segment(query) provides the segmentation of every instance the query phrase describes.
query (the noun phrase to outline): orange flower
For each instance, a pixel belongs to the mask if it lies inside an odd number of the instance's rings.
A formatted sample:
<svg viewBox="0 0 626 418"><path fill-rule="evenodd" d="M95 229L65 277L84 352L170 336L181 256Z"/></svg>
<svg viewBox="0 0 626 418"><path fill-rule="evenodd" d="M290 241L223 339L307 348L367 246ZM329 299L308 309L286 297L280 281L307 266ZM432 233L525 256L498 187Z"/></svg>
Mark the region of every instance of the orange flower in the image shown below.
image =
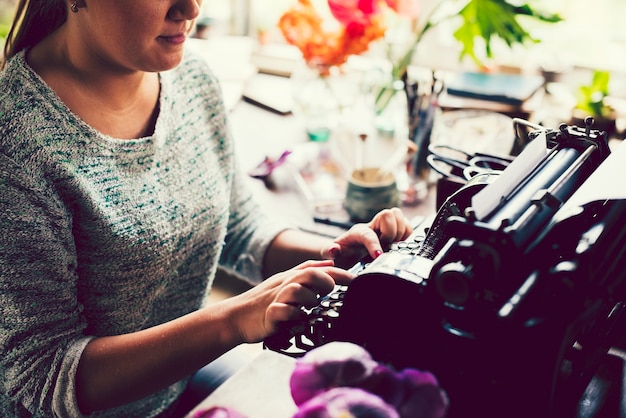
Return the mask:
<svg viewBox="0 0 626 418"><path fill-rule="evenodd" d="M341 24L338 29L332 31L324 28L324 20L309 0L298 0L297 4L282 15L278 24L287 42L297 47L301 52L305 61L310 65L326 69L332 66L339 66L345 63L350 55L355 55L367 51L371 42L380 38L384 35L385 29L383 18L377 6L377 2L370 0L356 0L359 4L351 8L349 2L354 6L354 1L341 3L335 2L336 8L329 4L334 16Z"/></svg>

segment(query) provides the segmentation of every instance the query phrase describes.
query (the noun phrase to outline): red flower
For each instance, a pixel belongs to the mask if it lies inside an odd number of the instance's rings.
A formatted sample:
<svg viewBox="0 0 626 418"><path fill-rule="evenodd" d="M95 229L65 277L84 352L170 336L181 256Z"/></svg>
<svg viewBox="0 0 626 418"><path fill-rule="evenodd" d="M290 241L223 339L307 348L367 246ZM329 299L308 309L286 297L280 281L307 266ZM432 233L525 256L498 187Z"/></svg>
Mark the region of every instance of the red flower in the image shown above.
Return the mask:
<svg viewBox="0 0 626 418"><path fill-rule="evenodd" d="M328 4L331 12L338 21L347 26L352 23L358 23L366 26L370 21L370 18L380 12L380 8L377 0L328 0Z"/></svg>
<svg viewBox="0 0 626 418"><path fill-rule="evenodd" d="M385 0L386 4L392 9L399 14L408 18L415 19L418 17L419 11L419 2L416 0Z"/></svg>
<svg viewBox="0 0 626 418"><path fill-rule="evenodd" d="M378 0L329 0L329 6L332 14L340 25L338 29L330 30L325 27L324 21L310 0L298 0L298 3L282 15L278 24L287 42L297 47L302 53L304 59L309 65L320 67L338 66L344 64L350 55L355 55L367 51L370 43L382 37L385 31L384 22L378 4Z"/></svg>

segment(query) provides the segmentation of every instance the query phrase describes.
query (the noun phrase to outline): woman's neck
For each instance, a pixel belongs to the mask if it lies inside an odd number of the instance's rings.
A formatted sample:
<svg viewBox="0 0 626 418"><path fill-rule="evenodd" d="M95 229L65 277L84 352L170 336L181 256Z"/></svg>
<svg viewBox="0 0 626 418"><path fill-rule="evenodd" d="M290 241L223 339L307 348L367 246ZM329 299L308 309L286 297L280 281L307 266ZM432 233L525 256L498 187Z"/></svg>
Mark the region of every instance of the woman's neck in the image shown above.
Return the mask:
<svg viewBox="0 0 626 418"><path fill-rule="evenodd" d="M107 135L122 139L132 139L152 135L158 114L160 85L158 74L139 71L125 71L99 64L92 60L76 58L81 54L72 54L63 37L55 33L34 47L28 52L27 60L29 64L61 99L70 110L95 129Z"/></svg>

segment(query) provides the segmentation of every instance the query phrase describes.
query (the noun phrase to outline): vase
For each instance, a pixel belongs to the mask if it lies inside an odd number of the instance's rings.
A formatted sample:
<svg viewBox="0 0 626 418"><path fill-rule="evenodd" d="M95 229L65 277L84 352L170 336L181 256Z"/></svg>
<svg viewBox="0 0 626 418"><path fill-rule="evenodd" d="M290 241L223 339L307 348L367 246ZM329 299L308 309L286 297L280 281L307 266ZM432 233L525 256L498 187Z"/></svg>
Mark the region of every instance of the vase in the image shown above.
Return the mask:
<svg viewBox="0 0 626 418"><path fill-rule="evenodd" d="M409 137L408 106L403 82L380 82L380 72L363 76L359 97L355 104L350 110L345 112L343 120L345 127L350 131L356 160L353 165L357 169L367 167L382 166L397 153L398 148L406 148Z"/></svg>
<svg viewBox="0 0 626 418"><path fill-rule="evenodd" d="M398 161L394 171L397 185L400 192L402 204L413 205L423 200L428 195L428 185L425 176L417 169L418 155L422 153L417 147L413 140L409 104L404 81L383 75L370 88L370 103L375 135L376 146L377 150L376 154L380 164L388 165L390 161ZM398 152L401 148L413 150L405 155L405 159L397 160Z"/></svg>
<svg viewBox="0 0 626 418"><path fill-rule="evenodd" d="M353 105L358 87L348 74L341 68L336 66L330 66L307 64L295 69L291 76L294 106L294 116L299 117L310 141L327 141L339 124L344 112Z"/></svg>
<svg viewBox="0 0 626 418"><path fill-rule="evenodd" d="M374 113L375 127L378 135L384 138L393 139L401 143L409 138L409 114L407 98L402 80L393 80L376 88L373 106L374 106Z"/></svg>

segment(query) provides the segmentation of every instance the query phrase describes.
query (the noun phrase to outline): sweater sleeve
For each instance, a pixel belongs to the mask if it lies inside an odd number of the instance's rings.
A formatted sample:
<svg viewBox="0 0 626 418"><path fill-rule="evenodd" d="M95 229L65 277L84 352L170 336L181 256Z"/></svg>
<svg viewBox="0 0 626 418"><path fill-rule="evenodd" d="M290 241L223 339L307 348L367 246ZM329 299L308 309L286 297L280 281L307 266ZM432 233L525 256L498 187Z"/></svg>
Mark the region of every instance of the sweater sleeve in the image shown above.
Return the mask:
<svg viewBox="0 0 626 418"><path fill-rule="evenodd" d="M5 389L0 402L12 404L15 410L28 410L32 415L55 416L80 416L75 396L74 375L82 352L89 339L82 334L85 324L77 294L76 254L71 233L71 218L52 192L37 184L12 161L0 155L0 250L0 351L4 354L0 358L0 376Z"/></svg>
<svg viewBox="0 0 626 418"><path fill-rule="evenodd" d="M274 238L282 231L289 228L295 228L295 225L284 222L271 215L269 208L261 206L255 199L245 181L244 175L240 169L236 168L234 173L231 200L231 210L227 234L221 258L221 266L236 274L251 284L256 284L264 279L262 272L265 253Z"/></svg>

